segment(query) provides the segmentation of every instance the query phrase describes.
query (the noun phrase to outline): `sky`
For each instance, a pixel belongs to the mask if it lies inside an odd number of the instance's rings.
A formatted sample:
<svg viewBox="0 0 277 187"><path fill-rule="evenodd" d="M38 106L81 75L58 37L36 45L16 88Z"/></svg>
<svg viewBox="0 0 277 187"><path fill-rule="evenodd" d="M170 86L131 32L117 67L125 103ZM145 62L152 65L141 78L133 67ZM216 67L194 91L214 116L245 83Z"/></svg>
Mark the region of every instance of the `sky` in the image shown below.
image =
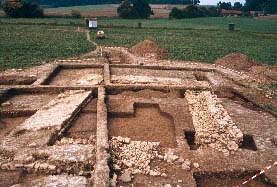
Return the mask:
<svg viewBox="0 0 277 187"><path fill-rule="evenodd" d="M216 5L219 1L224 2L231 2L233 6L234 1L235 2L239 2L243 4L245 3L245 0L200 0L200 4L203 5Z"/></svg>

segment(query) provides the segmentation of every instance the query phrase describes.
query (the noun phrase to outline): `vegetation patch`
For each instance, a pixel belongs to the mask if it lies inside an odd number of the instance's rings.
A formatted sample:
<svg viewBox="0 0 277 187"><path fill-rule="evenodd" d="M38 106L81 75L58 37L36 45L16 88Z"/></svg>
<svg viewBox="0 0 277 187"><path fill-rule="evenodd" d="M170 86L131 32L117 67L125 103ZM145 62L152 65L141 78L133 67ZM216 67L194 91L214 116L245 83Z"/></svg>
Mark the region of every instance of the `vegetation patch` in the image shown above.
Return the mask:
<svg viewBox="0 0 277 187"><path fill-rule="evenodd" d="M93 45L87 41L85 33L75 32L73 27L54 27L46 26L38 25L40 26L32 25L0 25L1 32L0 39L1 41L0 54L0 71L9 68L19 68L37 65L53 60L57 58L71 57L76 56L81 54L96 49ZM64 29L70 31L64 32L60 30L54 30L56 29Z"/></svg>
<svg viewBox="0 0 277 187"><path fill-rule="evenodd" d="M158 44L169 52L167 59L176 60L187 60L207 62L211 63L215 60L231 53L242 53L257 60L257 62L276 65L277 51L276 47L277 41L266 37L258 37L245 32L230 32L222 30L201 30L177 29L179 30L171 29L154 29L143 28L139 29L131 28L128 29L124 28L107 28L103 29L107 37L107 39L96 42L100 45L109 46L122 46L129 47L146 39L151 40ZM96 37L96 32L91 32L92 39Z"/></svg>

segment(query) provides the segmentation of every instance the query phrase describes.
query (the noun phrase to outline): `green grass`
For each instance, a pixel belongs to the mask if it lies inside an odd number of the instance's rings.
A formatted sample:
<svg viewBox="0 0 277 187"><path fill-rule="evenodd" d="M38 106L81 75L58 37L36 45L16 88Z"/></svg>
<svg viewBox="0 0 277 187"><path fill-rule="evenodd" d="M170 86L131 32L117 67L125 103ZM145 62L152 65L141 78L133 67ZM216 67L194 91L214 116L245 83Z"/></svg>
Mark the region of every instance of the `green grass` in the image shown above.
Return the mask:
<svg viewBox="0 0 277 187"><path fill-rule="evenodd" d="M66 11L77 10L82 12L83 11L93 11L100 10L104 8L108 8L114 6L111 4L104 4L102 5L94 5L78 6L65 7L51 8L46 8L45 11Z"/></svg>
<svg viewBox="0 0 277 187"><path fill-rule="evenodd" d="M271 20L263 20L263 21L250 18L215 17L214 17L210 18L202 18L184 19L178 20L160 19L138 20L130 20L116 19L110 20L112 19L107 19L99 20L99 24L105 25L112 24L115 26L120 26L137 27L138 22L142 22L142 27L147 28L158 28L181 29L193 29L216 30L226 30L228 27L228 23L234 23L237 30L254 32L263 33L277 33L277 21Z"/></svg>
<svg viewBox="0 0 277 187"><path fill-rule="evenodd" d="M128 47L147 39L153 40L165 48L170 52L168 59L177 60L191 60L207 62L209 63L230 53L239 52L254 58L259 62L268 64L277 65L277 21L273 21L257 20L249 18L202 18L178 20L160 19L138 20L131 20L99 18L100 30L104 30L108 39L95 41L100 45L111 46L124 46ZM0 18L0 70L8 68L22 67L40 64L44 61L49 61L58 58L73 56L92 50L93 46L87 42L84 33L52 31L48 29L65 28L68 30L72 30L84 25L84 19L60 18L28 19L20 19ZM236 24L236 32L227 32L227 26L230 21ZM136 29L138 22L142 22L142 29ZM92 31L91 35L94 40L96 31Z"/></svg>
<svg viewBox="0 0 277 187"><path fill-rule="evenodd" d="M259 36L255 34L243 32L231 32L220 30L196 30L152 29L138 29L108 28L104 29L107 39L97 41L98 45L113 46L124 46L129 47L146 39L153 40L169 51L168 59L187 60L201 61L210 63L214 61L215 59L220 58L230 53L236 52L245 54L256 59L257 61L268 64L276 64L277 60L277 39L269 37ZM92 37L95 37L95 32L92 32Z"/></svg>
<svg viewBox="0 0 277 187"><path fill-rule="evenodd" d="M163 19L133 20L129 20L117 18L112 19L108 18L98 18L99 25L107 27L111 26L132 27L137 27L139 21L142 23L142 27L147 28L157 28L180 29L192 29L215 30L226 30L228 27L228 23L235 23L236 30L248 32L261 33L277 33L277 20L258 20L251 18L245 18L223 17L216 17L212 18L199 18L189 19L175 20ZM32 19L20 19L0 18L0 24L37 24L70 25L84 25L84 19L62 18L54 18Z"/></svg>
<svg viewBox="0 0 277 187"><path fill-rule="evenodd" d="M84 33L70 32L63 32L51 30L54 27L47 26L9 25L0 25L0 39L1 43L0 50L0 71L9 68L20 68L30 66L37 65L53 60L57 58L67 57L79 55L86 52L94 49L94 46L90 43L86 41L86 37ZM63 30L64 29L74 30L72 27L62 27ZM61 28L61 27L55 27L54 29Z"/></svg>

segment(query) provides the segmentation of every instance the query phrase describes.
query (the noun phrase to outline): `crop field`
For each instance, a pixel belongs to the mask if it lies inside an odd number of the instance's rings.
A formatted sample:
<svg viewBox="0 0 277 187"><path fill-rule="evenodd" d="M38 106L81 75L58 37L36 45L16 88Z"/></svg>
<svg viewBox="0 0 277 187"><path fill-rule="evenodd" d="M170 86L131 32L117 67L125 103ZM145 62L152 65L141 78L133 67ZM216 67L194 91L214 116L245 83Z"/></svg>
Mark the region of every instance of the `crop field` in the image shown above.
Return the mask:
<svg viewBox="0 0 277 187"><path fill-rule="evenodd" d="M253 33L239 32L234 32L234 33L218 30L219 31L207 30L194 30L154 29L130 29L114 28L110 29L103 29L107 35L107 39L97 41L99 45L112 46L122 46L129 47L145 39L149 39L157 43L169 51L168 59L175 60L190 60L207 62L211 63L218 58L222 57L230 53L234 53L236 52L245 54L252 57L261 62L269 64L275 64L277 57L277 39L271 36L261 36ZM95 35L95 31L90 34Z"/></svg>
<svg viewBox="0 0 277 187"><path fill-rule="evenodd" d="M0 25L1 32L0 39L1 40L0 57L0 70L8 68L19 68L41 64L45 62L48 62L54 59L63 57L80 55L81 54L94 49L94 46L87 42L86 37L84 33L80 33L74 32L75 28L71 27L55 27L54 29L61 29L72 30L72 32L61 32L61 30L55 30L50 26L39 26L31 25L33 26L23 25Z"/></svg>
<svg viewBox="0 0 277 187"><path fill-rule="evenodd" d="M207 62L211 63L216 59L233 52L240 52L254 58L261 63L272 64L276 64L277 55L277 27L276 20L258 20L247 18L225 18L203 18L179 20L158 19L140 20L127 20L119 19L99 18L99 30L104 30L107 37L105 40L95 40L96 31L91 31L91 38L96 41L99 45L112 46L124 46L129 47L145 39L150 39L156 42L168 50L169 54L167 58L174 60L193 60ZM23 67L42 63L60 57L70 57L78 55L94 49L94 46L87 42L84 33L73 32L78 27L84 27L84 19L60 18L28 19L16 19L0 18L1 28L1 52L0 62L2 70L11 67ZM236 24L236 32L227 32L227 25L231 22ZM72 30L72 32L64 32L58 29ZM138 28L138 22L142 22L142 28Z"/></svg>
<svg viewBox="0 0 277 187"><path fill-rule="evenodd" d="M226 30L229 23L235 23L236 30L263 33L273 33L277 34L277 27L276 20L260 20L249 18L220 17L216 17L212 18L198 18L177 20L161 19L154 19L142 20L138 19L132 20L116 18L99 18L99 25L103 27L137 27L139 22L141 22L143 28L157 28L180 29L198 29L221 30ZM84 26L84 19L62 18L54 18L32 19L24 19L26 18L14 19L0 18L0 24L17 24L54 25L65 25Z"/></svg>

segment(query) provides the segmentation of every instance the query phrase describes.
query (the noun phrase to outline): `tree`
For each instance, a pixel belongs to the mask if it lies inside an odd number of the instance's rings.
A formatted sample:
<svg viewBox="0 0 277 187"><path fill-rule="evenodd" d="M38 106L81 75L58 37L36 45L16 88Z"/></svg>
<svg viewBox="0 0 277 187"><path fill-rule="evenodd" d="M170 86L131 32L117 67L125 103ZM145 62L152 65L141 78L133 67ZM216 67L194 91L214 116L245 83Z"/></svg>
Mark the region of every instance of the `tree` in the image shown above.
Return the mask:
<svg viewBox="0 0 277 187"><path fill-rule="evenodd" d="M209 7L208 9L204 7L192 5L190 5L185 8L186 9L181 10L175 7L176 8L173 8L169 15L170 18L180 19L185 18L190 18L203 17L207 17L209 16L214 17L219 16L219 13L217 8L215 7Z"/></svg>
<svg viewBox="0 0 277 187"><path fill-rule="evenodd" d="M139 18L146 19L150 17L150 15L152 15L154 14L149 4L146 0L134 0L133 5L131 4L129 0L124 0L120 5L117 10L118 13L120 17L130 19L135 18Z"/></svg>
<svg viewBox="0 0 277 187"><path fill-rule="evenodd" d="M15 1L4 0L2 3L2 5L3 9L6 14L7 15L11 17L22 17L23 15L23 11L25 4L26 3L22 0L13 0Z"/></svg>
<svg viewBox="0 0 277 187"><path fill-rule="evenodd" d="M134 17L133 12L134 12L133 7L130 2L131 1L125 0L123 1L122 1L119 7L118 6L117 12L119 16L119 17L124 18L125 18L129 19Z"/></svg>
<svg viewBox="0 0 277 187"><path fill-rule="evenodd" d="M220 1L217 5L218 8L220 9L224 9L228 10L232 9L232 5L231 2L226 3L228 2L222 2Z"/></svg>
<svg viewBox="0 0 277 187"><path fill-rule="evenodd" d="M233 9L234 8L236 10L241 10L243 5L239 2L235 2L234 5Z"/></svg>
<svg viewBox="0 0 277 187"><path fill-rule="evenodd" d="M2 3L3 10L4 10L7 16L14 17L42 17L43 15L43 11L37 3L33 2L26 2L23 0L4 0Z"/></svg>
<svg viewBox="0 0 277 187"><path fill-rule="evenodd" d="M136 18L141 18L146 19L150 17L150 15L154 15L154 14L147 0L135 0L133 1L133 5L134 13Z"/></svg>
<svg viewBox="0 0 277 187"><path fill-rule="evenodd" d="M183 13L183 11L175 7L171 10L171 11L169 15L169 18L181 19L184 18Z"/></svg>
<svg viewBox="0 0 277 187"><path fill-rule="evenodd" d="M220 13L217 7L213 6L212 6L207 9L208 11L209 16L212 17L216 17L220 15Z"/></svg>
<svg viewBox="0 0 277 187"><path fill-rule="evenodd" d="M265 6L265 11L271 14L276 14L277 12L277 1L273 2L271 2L266 8Z"/></svg>
<svg viewBox="0 0 277 187"><path fill-rule="evenodd" d="M246 3L245 4L246 10L253 11L264 11L267 7L271 7L272 4L273 6L275 2L276 4L276 0L246 0Z"/></svg>

